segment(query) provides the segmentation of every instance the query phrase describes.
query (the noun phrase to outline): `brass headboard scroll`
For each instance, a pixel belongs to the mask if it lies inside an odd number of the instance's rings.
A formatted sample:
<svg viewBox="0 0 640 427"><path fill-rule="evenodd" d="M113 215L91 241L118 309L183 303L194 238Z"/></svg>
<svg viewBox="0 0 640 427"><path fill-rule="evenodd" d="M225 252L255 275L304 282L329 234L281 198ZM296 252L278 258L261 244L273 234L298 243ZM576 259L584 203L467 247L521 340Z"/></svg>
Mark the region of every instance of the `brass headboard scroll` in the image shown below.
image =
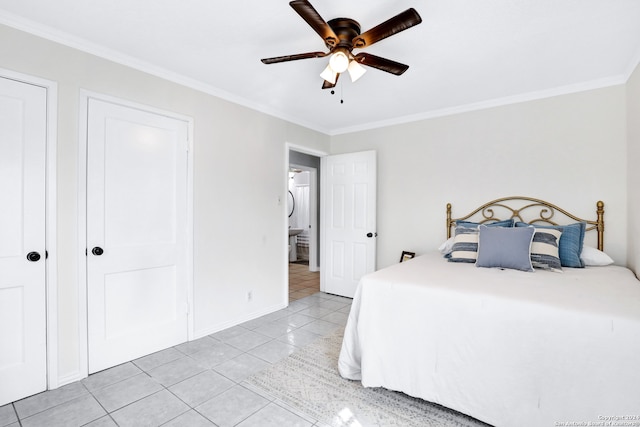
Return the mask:
<svg viewBox="0 0 640 427"><path fill-rule="evenodd" d="M596 203L597 220L588 220L580 218L553 204L539 199L519 196L499 198L484 204L465 216L457 218L452 218L451 211L451 203L447 203L447 238L451 237L452 231L457 220L474 220L474 216L479 219L475 221L480 223L493 222L513 218L514 220L533 224L540 223L550 225L563 225L554 221L557 212L572 220L579 222L585 222L587 226L586 231L597 230L597 245L599 250L603 251L604 239L604 204L601 200Z"/></svg>

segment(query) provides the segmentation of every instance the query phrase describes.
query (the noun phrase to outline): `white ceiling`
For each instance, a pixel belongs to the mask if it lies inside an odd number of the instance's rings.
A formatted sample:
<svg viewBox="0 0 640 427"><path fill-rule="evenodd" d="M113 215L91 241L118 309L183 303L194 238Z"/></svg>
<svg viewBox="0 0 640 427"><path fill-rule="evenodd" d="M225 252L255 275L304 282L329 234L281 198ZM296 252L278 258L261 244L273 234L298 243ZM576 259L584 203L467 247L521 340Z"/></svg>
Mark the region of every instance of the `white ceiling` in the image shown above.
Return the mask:
<svg viewBox="0 0 640 427"><path fill-rule="evenodd" d="M335 134L552 95L624 83L640 59L640 0L398 0L314 0L310 1L325 20L343 16L357 20L365 31L412 6L422 15L423 23L368 47L363 51L410 65L409 71L399 77L372 68L355 84L345 75L338 84L335 96L322 89L319 74L327 64L328 58L310 59L270 65L261 64L260 58L322 50L327 51L321 39L284 0L64 0L0 0L0 22L88 51L329 134Z"/></svg>

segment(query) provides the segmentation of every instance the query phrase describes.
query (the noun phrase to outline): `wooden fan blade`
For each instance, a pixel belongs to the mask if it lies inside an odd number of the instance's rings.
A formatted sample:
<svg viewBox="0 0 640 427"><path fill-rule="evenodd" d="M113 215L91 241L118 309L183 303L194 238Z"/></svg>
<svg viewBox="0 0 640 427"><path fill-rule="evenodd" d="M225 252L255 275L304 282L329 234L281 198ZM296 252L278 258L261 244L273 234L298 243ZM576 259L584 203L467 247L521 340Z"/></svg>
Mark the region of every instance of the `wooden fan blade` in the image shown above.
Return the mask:
<svg viewBox="0 0 640 427"><path fill-rule="evenodd" d="M303 59L324 57L328 55L328 53L320 52L308 52L310 53L305 53L268 58L260 59L265 64L271 64L284 62Z"/></svg>
<svg viewBox="0 0 640 427"><path fill-rule="evenodd" d="M404 73L410 66L384 58L362 52L356 55L355 60L359 63L371 67L396 75L400 75Z"/></svg>
<svg viewBox="0 0 640 427"><path fill-rule="evenodd" d="M383 39L412 27L421 23L422 19L415 9L410 8L360 35L354 38L352 41L354 48L362 48L373 44Z"/></svg>
<svg viewBox="0 0 640 427"><path fill-rule="evenodd" d="M314 8L307 0L294 0L289 3L292 8L320 35L329 48L334 47L338 41L338 37L331 28Z"/></svg>
<svg viewBox="0 0 640 427"><path fill-rule="evenodd" d="M335 87L335 84L333 84L325 80L324 81L322 87L322 89L329 89Z"/></svg>
<svg viewBox="0 0 640 427"><path fill-rule="evenodd" d="M336 85L340 76L340 74L337 74L335 83L333 85L331 82L324 80L323 82L322 89L327 89L334 88Z"/></svg>

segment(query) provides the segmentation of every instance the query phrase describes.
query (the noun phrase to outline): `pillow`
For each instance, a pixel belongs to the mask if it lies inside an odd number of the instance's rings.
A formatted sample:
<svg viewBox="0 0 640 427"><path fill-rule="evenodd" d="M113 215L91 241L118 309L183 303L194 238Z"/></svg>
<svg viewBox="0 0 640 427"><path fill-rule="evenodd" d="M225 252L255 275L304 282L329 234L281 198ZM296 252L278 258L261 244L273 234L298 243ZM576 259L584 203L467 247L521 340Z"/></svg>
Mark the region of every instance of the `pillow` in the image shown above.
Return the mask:
<svg viewBox="0 0 640 427"><path fill-rule="evenodd" d="M559 256L559 240L561 239L562 231L557 229L549 229L535 228L535 231L531 247L531 260L533 267L558 272L562 272L561 263Z"/></svg>
<svg viewBox="0 0 640 427"><path fill-rule="evenodd" d="M448 261L453 262L460 262L475 263L477 258L478 238L478 228L472 227L457 226L455 230L455 235L451 252Z"/></svg>
<svg viewBox="0 0 640 427"><path fill-rule="evenodd" d="M534 271L531 260L531 250L532 242L535 231L534 227L507 228L503 227L490 227L479 225L478 250L476 266L481 267L486 267L507 268L531 272Z"/></svg>
<svg viewBox="0 0 640 427"><path fill-rule="evenodd" d="M583 262L585 266L604 266L609 265L614 263L613 259L611 258L605 253L595 248L588 246L583 246L582 251L580 257Z"/></svg>
<svg viewBox="0 0 640 427"><path fill-rule="evenodd" d="M439 246L438 249L443 256L448 257L450 254L452 250L454 242L455 237L450 237L452 238L447 239L444 243Z"/></svg>
<svg viewBox="0 0 640 427"><path fill-rule="evenodd" d="M510 217L510 219L492 222L490 223L482 223L487 226L494 227L514 227L514 219ZM478 227L481 223L460 220L455 220L456 226L473 227Z"/></svg>
<svg viewBox="0 0 640 427"><path fill-rule="evenodd" d="M449 239L439 247L440 252L449 260L455 262L475 262L476 259L475 252L477 252L477 229L480 223L460 220L455 220L456 228L456 236L458 228L468 228L472 230L476 230L476 236L472 237L473 232L463 231L464 236L461 236L458 240L459 245L456 246L456 252L460 252L455 256L452 255L454 246L456 242L455 237ZM513 227L514 223L514 219L507 219L509 220L498 221L484 225L494 227Z"/></svg>
<svg viewBox="0 0 640 427"><path fill-rule="evenodd" d="M581 261L580 256L583 245L586 223L581 222L573 224L560 226L547 226L537 225L534 227L541 229L557 229L562 231L559 244L559 255L562 267L567 267L580 268L584 267L584 263ZM517 227L525 227L530 225L522 222L518 222L514 225Z"/></svg>

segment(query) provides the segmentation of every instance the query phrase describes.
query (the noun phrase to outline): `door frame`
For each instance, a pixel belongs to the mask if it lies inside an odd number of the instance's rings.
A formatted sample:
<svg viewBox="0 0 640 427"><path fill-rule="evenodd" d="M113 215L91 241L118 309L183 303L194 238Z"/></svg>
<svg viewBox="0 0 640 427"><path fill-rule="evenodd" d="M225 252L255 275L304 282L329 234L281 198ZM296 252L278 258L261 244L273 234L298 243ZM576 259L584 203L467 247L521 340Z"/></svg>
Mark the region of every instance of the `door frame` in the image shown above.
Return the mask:
<svg viewBox="0 0 640 427"><path fill-rule="evenodd" d="M187 184L187 272L186 277L188 312L187 317L188 327L187 334L189 342L194 338L193 299L193 175L193 137L194 121L192 117L97 92L81 89L79 107L79 130L78 191L78 265L79 281L78 296L79 354L80 378L87 377L89 369L88 354L89 349L88 340L87 269L87 259L85 251L87 243L87 214L86 210L87 198L87 192L88 110L89 100L94 99L165 116L171 118L184 121L188 124Z"/></svg>
<svg viewBox="0 0 640 427"><path fill-rule="evenodd" d="M57 151L57 115L58 95L57 82L52 81L6 69L0 67L0 76L12 80L41 87L46 90L46 133L45 196L45 249L47 253L45 260L46 341L47 379L47 389L54 389L59 386L58 369L58 321L57 278Z"/></svg>
<svg viewBox="0 0 640 427"><path fill-rule="evenodd" d="M290 159L289 150L322 158L330 154L328 152L317 150L293 143L285 142L284 153L284 170L282 171L283 183L283 196L279 199L282 210L283 226L283 237L288 235L288 216L286 200L286 196L289 189L289 177ZM285 301L285 306L289 304L289 270L288 266L289 262L288 244L289 240L286 236L282 249L283 251L283 266L284 272L283 301ZM322 229L321 219L317 218L317 228ZM317 271L322 271L321 265L317 267ZM319 185L317 178L315 183ZM321 238L318 232L317 237ZM319 252L322 252L322 246ZM316 263L319 256L316 257Z"/></svg>

